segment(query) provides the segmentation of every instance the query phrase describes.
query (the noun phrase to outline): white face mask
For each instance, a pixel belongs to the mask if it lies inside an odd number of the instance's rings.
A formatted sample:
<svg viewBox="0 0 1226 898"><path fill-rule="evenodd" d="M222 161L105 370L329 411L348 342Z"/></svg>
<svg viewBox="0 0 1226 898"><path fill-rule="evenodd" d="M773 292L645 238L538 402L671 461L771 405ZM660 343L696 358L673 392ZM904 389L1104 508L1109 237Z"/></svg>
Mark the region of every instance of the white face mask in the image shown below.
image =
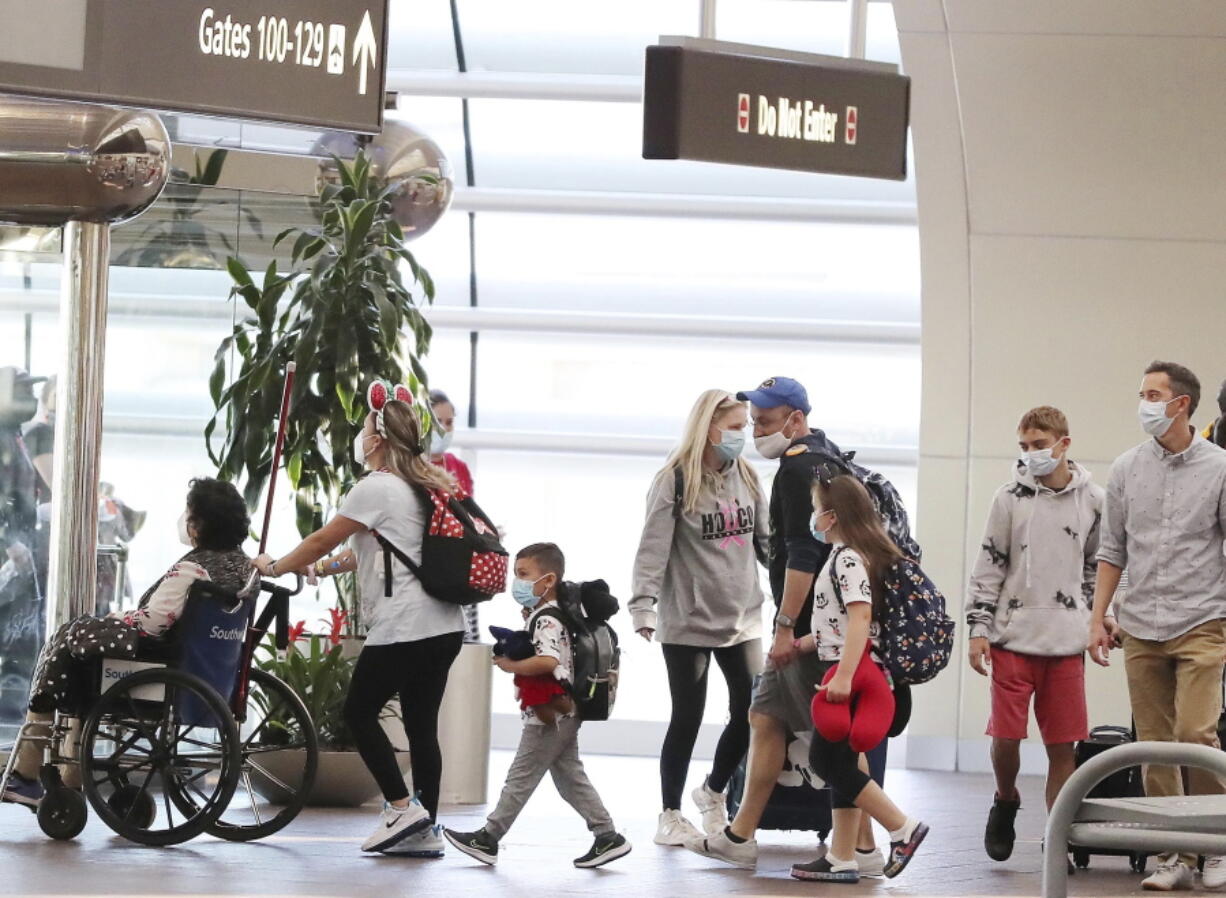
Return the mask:
<svg viewBox="0 0 1226 898"><path fill-rule="evenodd" d="M1152 401L1140 400L1138 408L1138 418L1143 431L1152 437L1159 438L1164 436L1174 422L1174 419L1167 416L1166 411L1170 404L1180 397L1167 401Z"/></svg>
<svg viewBox="0 0 1226 898"><path fill-rule="evenodd" d="M793 438L786 435L790 417L785 419L783 426L778 432L754 438L755 449L765 458L772 459L779 459L793 442Z"/></svg>
<svg viewBox="0 0 1226 898"><path fill-rule="evenodd" d="M364 446L366 435L364 431L355 436L352 448L352 454L355 462L360 465L365 465L366 461L366 455Z"/></svg>
<svg viewBox="0 0 1226 898"><path fill-rule="evenodd" d="M448 451L452 443L453 437L453 431L440 431L436 430L431 432L430 439L430 454L435 456L443 454Z"/></svg>
<svg viewBox="0 0 1226 898"><path fill-rule="evenodd" d="M1031 475L1037 478L1046 476L1054 472L1062 460L1062 456L1054 456L1054 447L1021 453L1021 459L1026 465Z"/></svg>
<svg viewBox="0 0 1226 898"><path fill-rule="evenodd" d="M194 544L188 530L187 513L185 509L177 523L178 537L180 542L184 545L190 548L194 548Z"/></svg>

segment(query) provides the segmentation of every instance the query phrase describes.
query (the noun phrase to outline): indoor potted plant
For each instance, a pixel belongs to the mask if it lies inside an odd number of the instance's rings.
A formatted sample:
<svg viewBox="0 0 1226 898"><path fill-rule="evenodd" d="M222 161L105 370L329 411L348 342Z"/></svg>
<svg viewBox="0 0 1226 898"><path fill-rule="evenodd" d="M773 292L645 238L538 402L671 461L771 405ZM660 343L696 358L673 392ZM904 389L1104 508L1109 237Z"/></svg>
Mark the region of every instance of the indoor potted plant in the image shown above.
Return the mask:
<svg viewBox="0 0 1226 898"><path fill-rule="evenodd" d="M433 331L419 308L434 299L434 282L406 247L404 231L394 217L391 200L408 180L437 181L427 172L415 172L388 183L374 173L369 158L361 151L351 164L335 159L338 181L321 190L318 226L282 230L273 243L290 242L291 267L280 274L274 260L257 283L239 259L231 257L226 264L234 283L230 296L242 298L250 312L219 345L209 386L216 413L205 429L206 447L222 478L240 483L249 506L255 508L270 477L282 378L291 360L297 366L284 447L285 473L296 496L297 527L303 536L319 527L362 471L352 456L352 445L367 411L363 400L367 383L376 378L406 384L418 399L424 433L433 425L427 398L427 376L420 359L427 353ZM362 634L355 583L349 575L335 579L339 605L347 614L349 635ZM418 292L416 298L402 275L406 267Z"/></svg>
<svg viewBox="0 0 1226 898"><path fill-rule="evenodd" d="M239 483L249 507L254 509L274 472L272 459L283 379L290 361L296 368L284 445L285 473L295 497L297 529L303 536L320 527L363 471L351 453L365 416L365 386L375 378L406 384L416 397L425 433L432 427L423 357L433 334L419 307L434 300L434 283L406 246L405 233L393 214L392 200L412 181L437 182L435 175L417 170L388 182L376 174L366 153L360 152L351 164L335 158L336 182L322 186L316 226L287 228L273 242L289 246L290 269L282 274L274 260L257 280L237 257L226 260L233 283L230 296L244 301L249 312L219 345L209 386L216 413L205 429L206 448L221 477ZM327 637L310 637L310 649L264 660L308 702L324 743L348 758L322 758L314 789L321 796L333 788L353 798L352 778L340 770L354 768L369 778L343 727L341 709L355 653L323 645ZM359 641L363 634L355 577L350 573L326 581L335 589L345 635ZM313 685L318 677L326 680L326 687Z"/></svg>
<svg viewBox="0 0 1226 898"><path fill-rule="evenodd" d="M331 608L330 631L326 634L305 634L305 622L300 621L291 628L289 648L283 653L277 651L271 638L261 646L262 654L257 660L257 666L282 680L302 698L316 727L319 741L319 768L307 804L318 806L359 806L379 796L379 788L356 751L354 741L344 718L343 709L357 655L345 651L343 636L345 613ZM277 781L253 772L252 787L274 804L285 796L277 780L295 788L303 763L287 750L282 758L280 751L262 755L262 765ZM398 763L408 779L409 753L398 751ZM387 724L399 726L399 720L389 720ZM293 741L296 733L285 734ZM293 722L285 721L288 729Z"/></svg>

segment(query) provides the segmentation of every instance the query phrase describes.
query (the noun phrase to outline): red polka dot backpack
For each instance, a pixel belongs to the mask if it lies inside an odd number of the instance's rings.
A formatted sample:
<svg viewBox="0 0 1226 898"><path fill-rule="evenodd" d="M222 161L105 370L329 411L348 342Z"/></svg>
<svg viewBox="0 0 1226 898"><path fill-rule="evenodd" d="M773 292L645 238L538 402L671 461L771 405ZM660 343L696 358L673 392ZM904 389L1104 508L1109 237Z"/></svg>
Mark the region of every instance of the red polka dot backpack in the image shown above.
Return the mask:
<svg viewBox="0 0 1226 898"><path fill-rule="evenodd" d="M421 562L417 563L379 533L372 531L384 551L386 593L391 596L393 556L409 568L431 596L442 601L463 605L477 604L505 591L508 573L508 553L500 543L496 527L474 500L460 489L454 494L413 484L426 509ZM389 400L413 404L412 392L404 385L392 386L377 380L368 388L368 402L372 410L379 412Z"/></svg>

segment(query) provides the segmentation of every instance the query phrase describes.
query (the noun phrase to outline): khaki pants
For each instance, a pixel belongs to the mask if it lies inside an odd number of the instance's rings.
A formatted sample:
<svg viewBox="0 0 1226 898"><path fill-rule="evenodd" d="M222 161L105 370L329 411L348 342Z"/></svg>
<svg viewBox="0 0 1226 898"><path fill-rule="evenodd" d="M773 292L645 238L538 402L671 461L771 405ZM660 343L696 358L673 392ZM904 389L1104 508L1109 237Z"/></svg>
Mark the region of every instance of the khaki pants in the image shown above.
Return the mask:
<svg viewBox="0 0 1226 898"><path fill-rule="evenodd" d="M1226 630L1221 620L1213 620L1198 626L1180 636L1162 642L1139 639L1124 633L1123 640L1126 674L1138 741L1181 742L1218 747L1217 725L1222 711L1222 689L1223 665L1226 660ZM1168 766L1148 765L1145 770L1145 791L1148 796L1175 796L1185 794L1180 769ZM1188 770L1189 794L1224 794L1226 787L1214 773L1198 768ZM1191 866L1196 857L1188 855L1180 858Z"/></svg>

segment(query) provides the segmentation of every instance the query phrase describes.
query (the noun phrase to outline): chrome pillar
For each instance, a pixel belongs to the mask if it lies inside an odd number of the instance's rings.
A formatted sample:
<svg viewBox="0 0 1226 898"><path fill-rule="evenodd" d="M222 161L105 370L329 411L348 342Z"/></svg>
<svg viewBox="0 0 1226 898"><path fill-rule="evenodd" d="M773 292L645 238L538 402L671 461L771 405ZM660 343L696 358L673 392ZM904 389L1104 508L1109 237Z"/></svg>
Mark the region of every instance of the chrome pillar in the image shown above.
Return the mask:
<svg viewBox="0 0 1226 898"><path fill-rule="evenodd" d="M716 22L717 0L700 0L700 18L699 33L698 37L706 39L716 39Z"/></svg>
<svg viewBox="0 0 1226 898"><path fill-rule="evenodd" d="M866 55L868 4L868 0L848 0L849 16L849 35L846 56L855 59L864 59Z"/></svg>
<svg viewBox="0 0 1226 898"><path fill-rule="evenodd" d="M110 229L107 223L69 221L65 227L64 251L65 261L60 311L62 339L56 398L56 422L52 492L54 498L48 580L47 622L49 634L72 618L95 611L95 599L98 491L101 444Z"/></svg>

